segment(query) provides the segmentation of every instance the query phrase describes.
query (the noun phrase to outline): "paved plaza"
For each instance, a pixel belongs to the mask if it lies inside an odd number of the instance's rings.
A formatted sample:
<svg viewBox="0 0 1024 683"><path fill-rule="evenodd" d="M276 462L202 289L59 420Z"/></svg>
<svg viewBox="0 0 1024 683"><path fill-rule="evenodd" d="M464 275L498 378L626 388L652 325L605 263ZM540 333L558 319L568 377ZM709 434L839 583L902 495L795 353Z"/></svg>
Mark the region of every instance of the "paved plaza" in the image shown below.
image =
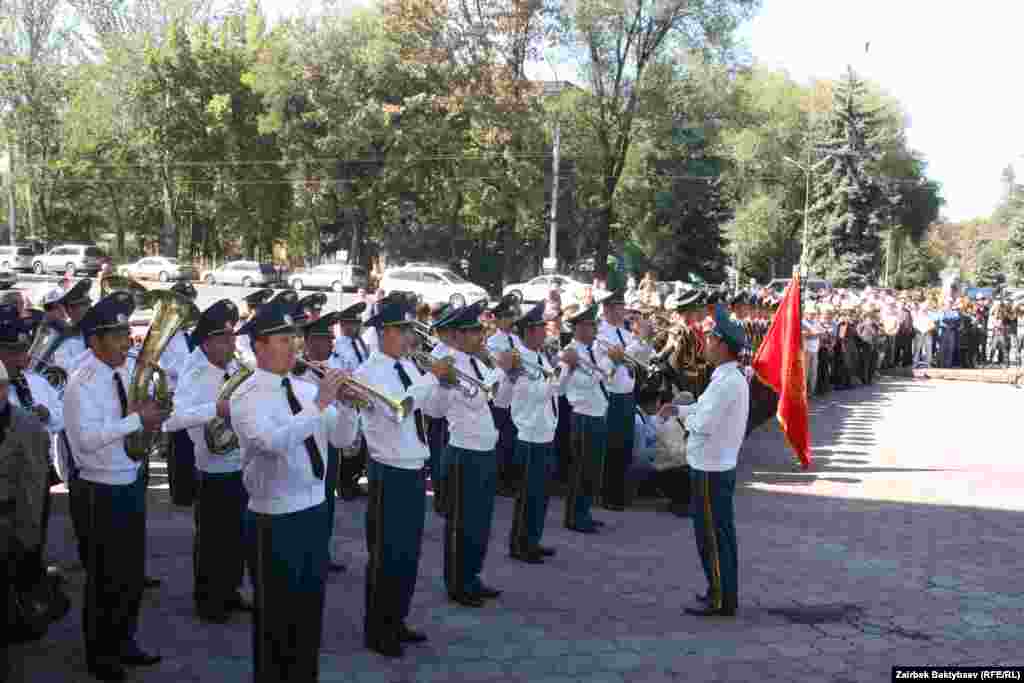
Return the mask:
<svg viewBox="0 0 1024 683"><path fill-rule="evenodd" d="M350 570L329 580L321 665L323 683L425 681L644 681L888 681L892 665L1024 665L1024 467L1020 437L1024 391L1011 385L892 379L874 386L833 393L813 403L811 420L816 462L813 472L797 472L774 421L751 435L742 453L735 508L740 552L740 610L736 619L701 620L681 612L704 587L689 520L677 518L650 500L625 513L600 512L607 525L602 535L584 536L560 527L562 500L553 500L545 542L559 550L543 567L513 562L506 553L512 501L500 497L484 579L506 592L482 610L448 604L441 576L442 520L429 511L420 576L410 624L429 633L428 644L408 647L404 660L391 662L362 649L365 502L339 503L335 548ZM193 617L191 595L191 510L169 506L163 470L156 469L149 501L148 572L164 582L144 598L139 636L140 644L165 656L160 666L130 673L129 680L163 682L252 680L249 615L238 615L226 626L206 625ZM15 679L38 683L86 681L80 619L83 574L75 561L65 496L60 495L51 532L50 555L67 570L74 608L42 641L15 649Z"/></svg>

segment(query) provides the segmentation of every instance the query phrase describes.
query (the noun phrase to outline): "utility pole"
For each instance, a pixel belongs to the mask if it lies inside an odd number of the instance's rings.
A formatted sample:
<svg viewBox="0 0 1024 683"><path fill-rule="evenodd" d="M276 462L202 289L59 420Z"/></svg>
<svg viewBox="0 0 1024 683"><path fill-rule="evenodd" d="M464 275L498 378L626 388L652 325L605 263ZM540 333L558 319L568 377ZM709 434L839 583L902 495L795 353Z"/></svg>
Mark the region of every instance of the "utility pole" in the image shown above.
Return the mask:
<svg viewBox="0 0 1024 683"><path fill-rule="evenodd" d="M810 161L811 151L808 147L808 160L806 166L797 162L788 156L783 159L805 173L805 198L803 216L803 241L800 262L800 273L805 279L808 273L809 231L809 206L811 183L811 173L812 171Z"/></svg>
<svg viewBox="0 0 1024 683"><path fill-rule="evenodd" d="M12 246L15 244L15 238L17 217L16 200L15 177L14 147L9 141L8 146L8 176L7 180L8 206L9 241Z"/></svg>
<svg viewBox="0 0 1024 683"><path fill-rule="evenodd" d="M550 221L549 248L549 258L553 263L557 264L557 217L559 182L560 146L560 121L556 119L554 132L553 149L552 176L551 212Z"/></svg>

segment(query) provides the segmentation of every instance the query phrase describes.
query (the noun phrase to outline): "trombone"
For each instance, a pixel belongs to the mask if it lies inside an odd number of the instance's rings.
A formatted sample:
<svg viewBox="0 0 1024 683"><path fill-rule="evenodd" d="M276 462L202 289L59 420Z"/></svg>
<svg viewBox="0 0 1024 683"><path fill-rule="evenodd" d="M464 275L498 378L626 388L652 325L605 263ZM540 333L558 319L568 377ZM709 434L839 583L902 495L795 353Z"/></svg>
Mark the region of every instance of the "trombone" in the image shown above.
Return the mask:
<svg viewBox="0 0 1024 683"><path fill-rule="evenodd" d="M627 365L633 373L646 367L646 365L630 355L623 353L623 363ZM599 345L607 351L612 349L618 346L607 341L601 338L595 338L595 343Z"/></svg>
<svg viewBox="0 0 1024 683"><path fill-rule="evenodd" d="M343 380L342 385L357 396L353 399L343 398L339 395L338 399L351 403L354 407L371 412L381 406L395 422L402 422L413 410L414 399L407 396L401 399L396 399L384 393L370 385L351 377L347 377ZM316 380L299 377L300 381L304 381L317 385L330 368L324 363L302 359L302 363L312 370Z"/></svg>
<svg viewBox="0 0 1024 683"><path fill-rule="evenodd" d="M447 363L456 377L455 387L468 399L472 399L482 392L488 401L493 401L498 392L499 382L490 385L456 368L451 357L440 359ZM411 359L425 372L429 370L437 359L424 351L417 351L410 354Z"/></svg>
<svg viewBox="0 0 1024 683"><path fill-rule="evenodd" d="M541 380L548 381L559 378L560 373L560 367L555 367L552 371L539 364L525 360L518 351L514 351L515 356L517 363L517 367L522 370L526 377L531 380Z"/></svg>

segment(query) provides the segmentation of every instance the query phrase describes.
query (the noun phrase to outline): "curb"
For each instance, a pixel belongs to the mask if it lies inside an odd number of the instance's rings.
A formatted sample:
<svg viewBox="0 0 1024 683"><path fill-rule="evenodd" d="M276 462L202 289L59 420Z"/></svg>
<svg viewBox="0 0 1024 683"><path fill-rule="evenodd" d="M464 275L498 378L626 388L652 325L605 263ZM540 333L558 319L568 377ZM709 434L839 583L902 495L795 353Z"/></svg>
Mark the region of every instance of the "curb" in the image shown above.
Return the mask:
<svg viewBox="0 0 1024 683"><path fill-rule="evenodd" d="M882 376L924 380L963 381L969 382L1020 385L1024 380L1024 369L1003 369L981 370L946 368L924 368L920 369L894 368L880 372Z"/></svg>

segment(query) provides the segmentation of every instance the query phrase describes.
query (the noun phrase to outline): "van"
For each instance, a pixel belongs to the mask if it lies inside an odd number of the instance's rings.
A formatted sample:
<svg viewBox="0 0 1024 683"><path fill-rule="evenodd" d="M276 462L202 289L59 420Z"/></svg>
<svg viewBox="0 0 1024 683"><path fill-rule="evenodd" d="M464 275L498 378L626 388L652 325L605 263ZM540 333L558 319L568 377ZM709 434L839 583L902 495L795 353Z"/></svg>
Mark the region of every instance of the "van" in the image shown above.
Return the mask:
<svg viewBox="0 0 1024 683"><path fill-rule="evenodd" d="M0 268L18 271L32 271L34 252L30 246L0 246Z"/></svg>

